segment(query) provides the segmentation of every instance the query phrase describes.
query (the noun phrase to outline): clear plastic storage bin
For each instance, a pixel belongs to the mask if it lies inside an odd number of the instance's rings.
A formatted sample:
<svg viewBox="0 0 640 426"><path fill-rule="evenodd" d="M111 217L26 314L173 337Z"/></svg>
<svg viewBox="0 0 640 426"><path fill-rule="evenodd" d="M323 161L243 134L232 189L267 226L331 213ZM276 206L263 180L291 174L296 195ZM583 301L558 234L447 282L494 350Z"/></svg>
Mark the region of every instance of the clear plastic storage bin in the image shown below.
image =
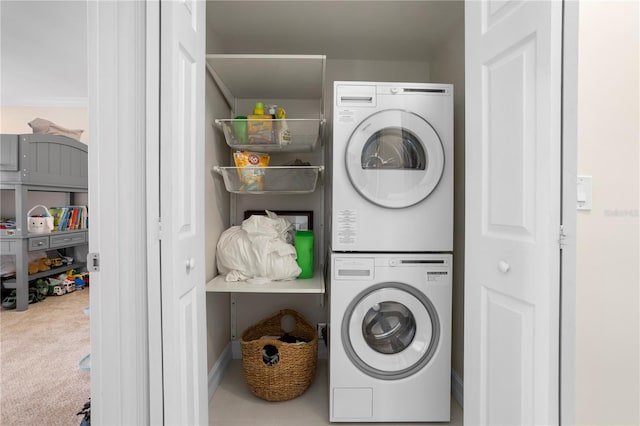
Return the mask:
<svg viewBox="0 0 640 426"><path fill-rule="evenodd" d="M258 150L262 152L309 152L315 150L321 135L322 128L325 123L324 119L218 119L214 122L223 130L227 146L237 150Z"/></svg>
<svg viewBox="0 0 640 426"><path fill-rule="evenodd" d="M221 174L223 177L227 191L234 193L247 194L279 193L284 194L301 194L314 192L318 179L318 175L323 168L322 166L270 166L268 167L246 167L242 169L237 167L214 167L213 170ZM252 177L259 178L260 182L259 185L252 181Z"/></svg>

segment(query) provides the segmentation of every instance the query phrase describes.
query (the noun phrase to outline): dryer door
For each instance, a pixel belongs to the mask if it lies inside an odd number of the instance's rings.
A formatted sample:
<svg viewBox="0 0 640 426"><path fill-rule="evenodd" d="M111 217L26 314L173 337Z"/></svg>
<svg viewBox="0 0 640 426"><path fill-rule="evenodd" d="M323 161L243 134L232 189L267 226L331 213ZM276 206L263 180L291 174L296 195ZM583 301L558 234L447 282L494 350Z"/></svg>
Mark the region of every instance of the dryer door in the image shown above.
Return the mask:
<svg viewBox="0 0 640 426"><path fill-rule="evenodd" d="M427 365L436 351L440 337L440 322L435 308L429 299L423 293L412 287L401 283L385 283L373 286L359 294L347 308L341 327L342 341L347 355L353 364L366 374L372 377L388 380L398 379L413 375Z"/></svg>
<svg viewBox="0 0 640 426"><path fill-rule="evenodd" d="M352 185L366 199L379 206L391 208L403 208L411 206L427 198L436 187L442 175L444 167L444 153L441 141L437 133L427 121L414 113L401 110L385 110L371 115L356 128L350 137L346 150L346 168Z"/></svg>

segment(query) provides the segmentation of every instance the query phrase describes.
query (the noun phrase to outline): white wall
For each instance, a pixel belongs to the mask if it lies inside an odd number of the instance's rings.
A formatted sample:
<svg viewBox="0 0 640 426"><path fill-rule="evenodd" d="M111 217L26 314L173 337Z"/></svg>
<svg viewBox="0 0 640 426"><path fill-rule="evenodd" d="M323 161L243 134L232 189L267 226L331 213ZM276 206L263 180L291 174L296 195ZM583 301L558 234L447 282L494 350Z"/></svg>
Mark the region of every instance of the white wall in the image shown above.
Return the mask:
<svg viewBox="0 0 640 426"><path fill-rule="evenodd" d="M65 128L84 130L80 140L85 143L89 141L87 49L87 4L82 1L32 1L2 0L0 6L0 133L33 133L27 123L37 117L49 120Z"/></svg>
<svg viewBox="0 0 640 426"><path fill-rule="evenodd" d="M2 75L0 82L0 104L5 105L35 105L63 106L86 107L88 86L87 59L87 1L45 1L1 0L0 5L0 71Z"/></svg>
<svg viewBox="0 0 640 426"><path fill-rule="evenodd" d="M62 127L69 129L79 129L83 130L79 141L89 144L89 119L87 107L47 106L0 106L0 133L19 134L29 134L34 133L28 123L36 118L42 118L50 121ZM42 75L41 79L47 79L47 75Z"/></svg>
<svg viewBox="0 0 640 426"><path fill-rule="evenodd" d="M576 424L604 425L640 424L639 356L640 336L639 319L640 253L639 201L640 185L639 79L640 74L639 63L640 46L639 21L639 2L580 2L579 43L578 173L593 176L593 210L577 212L576 369Z"/></svg>
<svg viewBox="0 0 640 426"><path fill-rule="evenodd" d="M213 127L213 123L216 118L226 118L229 114L229 109L208 71L206 75L205 120L205 212L205 227L206 231L205 242L206 278L208 282L217 275L215 260L217 242L221 233L229 227L229 195L224 186L221 176L211 172L212 167L227 163L229 156L229 150L220 131ZM230 334L229 293L207 293L207 349L208 370L212 368L229 342Z"/></svg>
<svg viewBox="0 0 640 426"><path fill-rule="evenodd" d="M206 233L205 242L206 276L207 282L217 275L215 262L216 244L221 233L229 227L229 194L225 189L221 177L211 172L212 167L227 161L229 153L222 135L214 129L212 123L214 118L228 116L229 110L215 86L211 77L207 72L206 81L205 120L206 124L205 131L205 212ZM211 369L229 341L229 293L207 293L207 324L208 368Z"/></svg>

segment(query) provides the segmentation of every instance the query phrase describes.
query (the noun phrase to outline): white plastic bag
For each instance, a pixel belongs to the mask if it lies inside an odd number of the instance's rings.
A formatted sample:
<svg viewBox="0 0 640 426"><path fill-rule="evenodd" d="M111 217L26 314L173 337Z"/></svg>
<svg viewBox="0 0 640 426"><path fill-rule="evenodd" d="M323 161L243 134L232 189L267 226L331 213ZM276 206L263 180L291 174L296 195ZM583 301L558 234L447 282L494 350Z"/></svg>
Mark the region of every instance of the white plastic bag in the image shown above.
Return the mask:
<svg viewBox="0 0 640 426"><path fill-rule="evenodd" d="M285 242L291 244L293 244L295 232L295 226L287 220L283 218L279 218L276 214L270 211L266 210L267 216L258 215L254 215L242 222L242 227L249 235L252 239L258 236L265 236L273 238L279 238Z"/></svg>
<svg viewBox="0 0 640 426"><path fill-rule="evenodd" d="M241 226L234 226L223 232L217 244L217 265L219 273L226 274L226 281L238 281L251 280L255 282L262 280L293 280L302 272L296 261L296 251L292 244L287 243L287 239L293 226L287 221L270 212L266 212L271 216L263 216L255 215L244 221Z"/></svg>

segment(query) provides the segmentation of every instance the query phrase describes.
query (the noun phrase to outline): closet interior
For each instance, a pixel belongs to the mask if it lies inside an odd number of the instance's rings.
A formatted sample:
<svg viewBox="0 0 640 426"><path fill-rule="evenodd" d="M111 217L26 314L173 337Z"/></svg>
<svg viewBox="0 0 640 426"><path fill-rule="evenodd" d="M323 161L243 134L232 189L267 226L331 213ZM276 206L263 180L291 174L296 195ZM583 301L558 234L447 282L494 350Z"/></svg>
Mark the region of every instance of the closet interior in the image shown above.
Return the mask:
<svg viewBox="0 0 640 426"><path fill-rule="evenodd" d="M231 346L233 359L240 358L238 339L243 330L281 309L290 308L302 313L312 324L328 323L325 277L330 219L325 192L331 183L331 146L334 81L368 81L452 83L455 95L455 213L452 369L462 375L462 311L463 291L462 274L463 212L458 206L463 202L464 82L464 3L455 1L411 2L326 2L322 1L294 2L261 1L257 2L209 1L207 5L206 82L206 153L205 212L206 230L208 370L212 368ZM216 264L216 246L221 234L231 226L241 225L248 211L276 211L309 217L314 234L314 275L312 279L256 284L226 282L218 274ZM256 102L284 107L294 143L281 149L269 151L271 173L278 173L282 184L250 193L239 191L233 153L240 147L234 119L252 114ZM291 170L286 167L297 162L308 165L308 169ZM326 345L319 342L319 357L326 357Z"/></svg>

